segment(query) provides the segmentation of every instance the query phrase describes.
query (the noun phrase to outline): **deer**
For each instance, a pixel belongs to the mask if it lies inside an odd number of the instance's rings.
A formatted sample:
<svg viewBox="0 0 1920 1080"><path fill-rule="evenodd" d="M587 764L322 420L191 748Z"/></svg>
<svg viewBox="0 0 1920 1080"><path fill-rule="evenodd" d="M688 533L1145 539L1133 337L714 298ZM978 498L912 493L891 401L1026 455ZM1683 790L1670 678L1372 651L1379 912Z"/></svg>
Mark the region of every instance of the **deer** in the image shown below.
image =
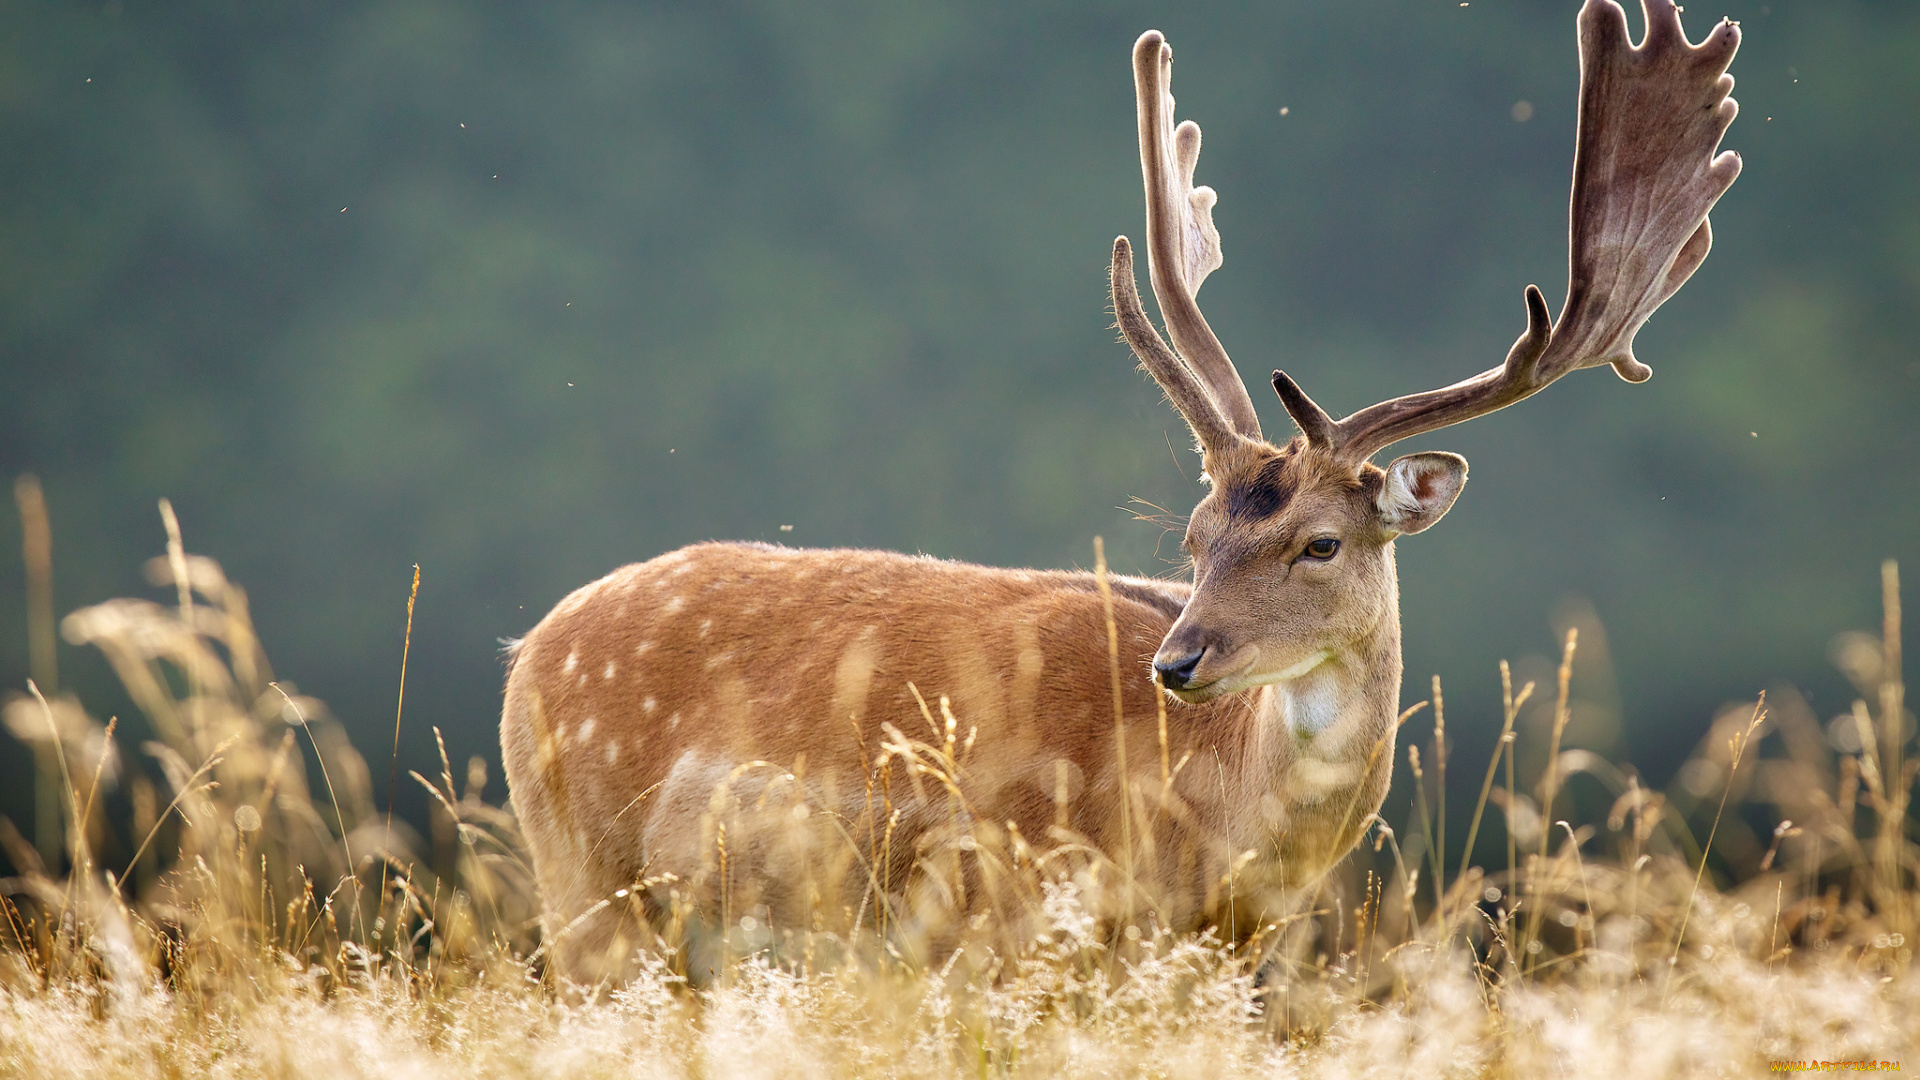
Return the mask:
<svg viewBox="0 0 1920 1080"><path fill-rule="evenodd" d="M1212 188L1193 184L1202 136L1194 121L1174 122L1171 48L1158 30L1141 34L1132 51L1151 285L1167 335L1143 311L1128 238L1112 244L1109 289L1120 336L1193 433L1206 489L1184 527L1191 580L987 566L878 551L706 542L625 567L570 593L510 650L500 734L512 801L530 847L554 962L568 979L617 978L647 935L674 918L722 940L738 926L801 926L825 909L882 931L915 919L914 881L963 909L979 907L1005 852L1035 853L1052 837L1129 862L1131 878L1161 882L1146 904L1167 928L1252 927L1298 904L1358 843L1388 793L1403 674L1394 541L1436 525L1463 491L1468 462L1451 452L1419 452L1374 464L1387 446L1522 402L1571 371L1606 365L1631 384L1652 373L1633 353L1635 333L1703 262L1713 241L1707 214L1741 171L1738 154L1718 147L1737 110L1728 73L1741 33L1729 19L1692 44L1672 0L1643 0L1645 32L1636 46L1615 0L1586 0L1576 19L1581 75L1569 219L1569 287L1556 318L1537 285L1524 289L1525 328L1499 365L1446 387L1384 400L1336 420L1279 369L1270 382L1298 432L1283 442L1266 440L1247 388L1195 300L1202 283L1223 261Z"/></svg>

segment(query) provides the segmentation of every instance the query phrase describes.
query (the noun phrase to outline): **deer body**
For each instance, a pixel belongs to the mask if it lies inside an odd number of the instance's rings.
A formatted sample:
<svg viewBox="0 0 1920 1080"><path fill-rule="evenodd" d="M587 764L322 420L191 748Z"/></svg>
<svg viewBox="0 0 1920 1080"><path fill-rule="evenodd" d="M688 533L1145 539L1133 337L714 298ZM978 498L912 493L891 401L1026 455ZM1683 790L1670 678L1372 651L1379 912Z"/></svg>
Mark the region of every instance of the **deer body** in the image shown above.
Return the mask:
<svg viewBox="0 0 1920 1080"><path fill-rule="evenodd" d="M1527 326L1501 365L1439 389L1390 399L1336 421L1279 370L1271 383L1301 434L1279 445L1263 438L1253 401L1194 298L1221 258L1211 188L1193 186L1201 132L1172 118L1171 50L1155 30L1133 48L1151 282L1171 344L1143 311L1127 238L1114 242L1110 288L1121 335L1194 432L1209 489L1191 514L1182 545L1193 564L1192 584L984 567L876 552L704 543L623 569L566 597L521 643L512 661L501 728L507 776L528 838L561 969L577 978L619 972L639 933L666 920L722 927L741 911L789 928L838 907L851 929L915 917L914 889L948 911L997 910L1008 866L1045 847L1099 853L1119 866L1127 916L1139 891L1163 926L1224 925L1232 935L1285 912L1351 849L1384 798L1391 769L1402 661L1393 542L1437 523L1465 485L1466 461L1430 451L1375 465L1370 458L1394 442L1518 403L1573 369L1609 365L1631 383L1651 375L1632 353L1635 332L1702 262L1712 242L1706 214L1740 171L1737 155L1715 151L1735 112L1727 74L1740 33L1724 20L1697 46L1686 41L1673 0L1645 0L1647 36L1635 47L1614 0L1587 0L1578 18L1582 75L1570 218L1569 289L1557 320L1537 287L1525 289Z"/></svg>
<svg viewBox="0 0 1920 1080"><path fill-rule="evenodd" d="M705 543L619 570L569 596L521 642L515 658L503 728L507 773L547 903L565 923L629 885L670 874L673 886L711 908L717 895L715 790L749 806L781 783L798 788L773 803L836 816L858 838L889 815L865 780L892 729L928 737L921 702L945 699L970 747L957 752L969 801L996 814L971 826L1041 840L1062 811L1069 829L1106 849L1120 845L1113 700L1085 689L1088 671L1106 685L1110 665L1103 600L1093 574L1000 569L880 552ZM1316 880L1349 849L1386 793L1400 671L1397 609L1388 595L1380 620L1295 679L1166 709L1168 748L1181 767L1169 792L1184 818L1162 847L1190 858L1179 908L1160 915L1183 928L1234 918L1218 880L1245 850L1258 852L1235 884L1241 919L1252 921ZM1156 704L1149 660L1191 597L1185 583L1111 577L1131 788L1157 794L1162 783ZM778 866L793 851L743 851L735 839L741 910L763 906L789 926L811 899ZM949 826L942 798L895 777L891 880L904 883L928 836ZM577 929L563 955L597 957L619 921ZM758 760L780 769L735 770Z"/></svg>

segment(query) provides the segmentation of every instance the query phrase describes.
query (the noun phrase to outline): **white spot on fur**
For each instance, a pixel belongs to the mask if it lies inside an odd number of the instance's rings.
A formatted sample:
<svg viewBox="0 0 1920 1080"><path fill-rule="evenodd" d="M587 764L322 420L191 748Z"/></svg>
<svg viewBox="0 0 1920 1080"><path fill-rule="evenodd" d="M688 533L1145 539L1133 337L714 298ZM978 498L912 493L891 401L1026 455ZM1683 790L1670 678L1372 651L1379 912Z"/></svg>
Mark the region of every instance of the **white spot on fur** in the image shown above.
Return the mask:
<svg viewBox="0 0 1920 1080"><path fill-rule="evenodd" d="M1334 794L1347 795L1361 774L1359 764L1351 762L1332 762L1303 757L1296 761L1291 776L1293 783L1292 797L1302 802L1319 802Z"/></svg>
<svg viewBox="0 0 1920 1080"><path fill-rule="evenodd" d="M610 680L615 676L616 670L616 664L612 661L608 661L603 670L603 680Z"/></svg>
<svg viewBox="0 0 1920 1080"><path fill-rule="evenodd" d="M664 608L665 614L674 614L681 610L684 606L684 598L677 595L669 598Z"/></svg>
<svg viewBox="0 0 1920 1080"><path fill-rule="evenodd" d="M681 720L681 714L676 711L670 717L669 723L670 729L678 727Z"/></svg>
<svg viewBox="0 0 1920 1080"><path fill-rule="evenodd" d="M711 657L705 662L706 669L711 671L734 660L734 652L726 651Z"/></svg>
<svg viewBox="0 0 1920 1080"><path fill-rule="evenodd" d="M648 651L654 646L652 640L641 640L635 647L634 652L636 656L642 655Z"/></svg>
<svg viewBox="0 0 1920 1080"><path fill-rule="evenodd" d="M1344 677L1342 664L1327 664L1305 678L1274 687L1274 701L1281 708L1297 760L1313 759L1324 762L1351 762L1365 758L1372 748L1363 731L1362 718L1368 715L1364 697L1355 694L1353 685Z"/></svg>
<svg viewBox="0 0 1920 1080"><path fill-rule="evenodd" d="M584 741L590 739L596 726L596 719L589 715L582 723L576 736L579 740Z"/></svg>
<svg viewBox="0 0 1920 1080"><path fill-rule="evenodd" d="M838 718L852 717L856 720L864 714L876 664L875 626L868 625L843 651L836 665L831 714Z"/></svg>
<svg viewBox="0 0 1920 1080"><path fill-rule="evenodd" d="M578 666L578 657L577 652L570 651L563 665L563 669L567 674L571 674L575 672Z"/></svg>
<svg viewBox="0 0 1920 1080"><path fill-rule="evenodd" d="M612 765L616 763L620 750L619 745L615 742L609 740L605 750L605 760L608 765Z"/></svg>
<svg viewBox="0 0 1920 1080"><path fill-rule="evenodd" d="M642 705L643 711L649 714L653 713L657 707L657 703L655 698L649 696L643 699Z"/></svg>
<svg viewBox="0 0 1920 1080"><path fill-rule="evenodd" d="M699 630L699 634L702 638L707 636L711 627L711 619L701 621Z"/></svg>
<svg viewBox="0 0 1920 1080"><path fill-rule="evenodd" d="M1285 706L1288 725L1296 736L1317 736L1331 728L1339 720L1342 703L1338 695L1332 692L1331 680L1322 679L1282 686L1280 693Z"/></svg>
<svg viewBox="0 0 1920 1080"><path fill-rule="evenodd" d="M685 574L692 570L692 565L682 564L671 571L671 575L677 577Z"/></svg>

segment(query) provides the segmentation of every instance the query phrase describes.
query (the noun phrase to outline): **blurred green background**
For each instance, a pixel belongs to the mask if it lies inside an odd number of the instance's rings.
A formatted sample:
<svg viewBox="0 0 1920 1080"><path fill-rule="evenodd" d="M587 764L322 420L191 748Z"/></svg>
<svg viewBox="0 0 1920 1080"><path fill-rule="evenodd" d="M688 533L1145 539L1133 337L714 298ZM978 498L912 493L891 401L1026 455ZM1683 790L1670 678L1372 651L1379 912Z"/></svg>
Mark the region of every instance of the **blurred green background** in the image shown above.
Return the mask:
<svg viewBox="0 0 1920 1080"><path fill-rule="evenodd" d="M1199 496L1185 432L1111 331L1103 275L1112 236L1142 228L1128 49L1141 29L1161 27L1176 47L1179 109L1207 131L1199 179L1216 187L1227 260L1202 297L1276 437L1292 430L1261 376L1281 364L1335 412L1453 381L1496 363L1521 328L1524 284L1561 296L1576 76L1573 1L1103 4L269 2L0 2L0 474L38 473L51 504L58 611L149 589L138 568L164 544L155 499L172 498L191 550L218 558L245 587L278 676L329 702L376 761L390 736L411 565L424 568L408 685L402 765L426 766L438 724L455 754L493 752L501 676L496 639L521 634L564 593L618 565L711 537L885 547L999 564L1088 566L1099 533L1120 569L1167 573L1175 544L1124 508L1133 496L1183 514ZM1399 545L1410 702L1443 674L1456 738L1480 761L1498 723L1496 662L1511 657L1536 678L1565 624L1588 625L1577 738L1664 781L1722 703L1784 680L1830 717L1852 696L1826 658L1837 632L1878 624L1879 561L1899 557L1920 581L1920 202L1920 4L1730 0L1686 15L1697 37L1723 12L1743 22L1733 147L1746 170L1716 211L1714 255L1638 338L1650 384L1581 372L1523 406L1405 445L1467 454L1474 479L1443 527ZM28 670L18 524L0 528L0 686L22 687ZM62 645L63 681L99 713L133 714L96 656ZM0 814L31 814L26 753L0 734Z"/></svg>

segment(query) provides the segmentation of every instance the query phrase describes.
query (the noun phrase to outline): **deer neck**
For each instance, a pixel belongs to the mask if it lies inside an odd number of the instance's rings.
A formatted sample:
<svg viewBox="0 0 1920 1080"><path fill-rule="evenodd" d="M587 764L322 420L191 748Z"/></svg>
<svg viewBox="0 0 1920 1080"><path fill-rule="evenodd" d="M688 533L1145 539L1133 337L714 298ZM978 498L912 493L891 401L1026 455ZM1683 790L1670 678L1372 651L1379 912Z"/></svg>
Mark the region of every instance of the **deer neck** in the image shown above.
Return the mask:
<svg viewBox="0 0 1920 1080"><path fill-rule="evenodd" d="M1305 673L1255 690L1248 751L1242 762L1240 798L1223 819L1229 849L1239 852L1250 840L1265 856L1246 878L1248 886L1306 887L1351 848L1384 796L1391 769L1402 664L1397 604L1389 604L1376 626Z"/></svg>
<svg viewBox="0 0 1920 1080"><path fill-rule="evenodd" d="M1373 628L1300 676L1262 688L1256 704L1258 738L1269 764L1280 765L1302 759L1338 762L1365 760L1389 749L1398 712L1402 659L1397 597L1391 596L1382 616Z"/></svg>

